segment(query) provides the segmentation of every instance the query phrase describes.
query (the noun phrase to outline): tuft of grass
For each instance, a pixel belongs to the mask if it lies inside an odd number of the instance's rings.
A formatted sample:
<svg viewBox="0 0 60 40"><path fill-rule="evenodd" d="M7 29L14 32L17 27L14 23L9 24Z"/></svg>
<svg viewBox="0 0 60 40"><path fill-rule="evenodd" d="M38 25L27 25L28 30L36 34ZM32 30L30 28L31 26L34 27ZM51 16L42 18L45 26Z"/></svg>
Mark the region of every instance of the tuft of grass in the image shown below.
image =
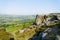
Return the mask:
<svg viewBox="0 0 60 40"><path fill-rule="evenodd" d="M9 34L10 36L10 34L6 32L7 31L3 28L0 28L0 40L10 40Z"/></svg>

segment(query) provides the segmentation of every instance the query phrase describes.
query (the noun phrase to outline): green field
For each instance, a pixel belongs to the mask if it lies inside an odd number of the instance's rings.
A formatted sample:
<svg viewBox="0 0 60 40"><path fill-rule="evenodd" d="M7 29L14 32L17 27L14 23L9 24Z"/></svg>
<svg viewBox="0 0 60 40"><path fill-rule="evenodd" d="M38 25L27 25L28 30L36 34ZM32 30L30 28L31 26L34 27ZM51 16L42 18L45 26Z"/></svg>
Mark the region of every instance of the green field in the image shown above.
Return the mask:
<svg viewBox="0 0 60 40"><path fill-rule="evenodd" d="M1 27L7 28L6 29L7 32L12 32L16 30L22 29L26 27L28 27L33 24L34 20L35 20L35 16L30 15L28 16L13 16L4 15L0 16L0 23L1 21L0 26Z"/></svg>

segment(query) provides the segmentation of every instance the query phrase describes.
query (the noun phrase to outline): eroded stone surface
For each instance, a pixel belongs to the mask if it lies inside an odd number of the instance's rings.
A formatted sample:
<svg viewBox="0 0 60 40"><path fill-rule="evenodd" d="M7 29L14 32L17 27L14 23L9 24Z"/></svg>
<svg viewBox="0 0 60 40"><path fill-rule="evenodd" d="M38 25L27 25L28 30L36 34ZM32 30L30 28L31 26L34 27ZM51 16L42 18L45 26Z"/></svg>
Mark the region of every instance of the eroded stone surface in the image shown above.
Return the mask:
<svg viewBox="0 0 60 40"><path fill-rule="evenodd" d="M36 15L36 25L47 25L51 22L57 20L59 20L57 16L58 15Z"/></svg>

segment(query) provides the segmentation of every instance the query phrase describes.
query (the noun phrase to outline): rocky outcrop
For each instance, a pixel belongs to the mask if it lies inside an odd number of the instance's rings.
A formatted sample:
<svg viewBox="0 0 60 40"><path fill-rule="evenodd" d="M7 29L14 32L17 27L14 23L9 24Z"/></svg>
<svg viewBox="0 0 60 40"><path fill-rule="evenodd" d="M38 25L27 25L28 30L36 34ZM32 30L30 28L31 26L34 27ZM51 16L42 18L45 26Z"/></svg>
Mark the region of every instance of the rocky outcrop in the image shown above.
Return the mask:
<svg viewBox="0 0 60 40"><path fill-rule="evenodd" d="M58 15L55 15L51 14L53 15L50 14L48 15L36 15L36 22L35 20L37 26L38 25L42 25L40 26L45 25L47 25L51 22L57 20L59 20L57 16Z"/></svg>

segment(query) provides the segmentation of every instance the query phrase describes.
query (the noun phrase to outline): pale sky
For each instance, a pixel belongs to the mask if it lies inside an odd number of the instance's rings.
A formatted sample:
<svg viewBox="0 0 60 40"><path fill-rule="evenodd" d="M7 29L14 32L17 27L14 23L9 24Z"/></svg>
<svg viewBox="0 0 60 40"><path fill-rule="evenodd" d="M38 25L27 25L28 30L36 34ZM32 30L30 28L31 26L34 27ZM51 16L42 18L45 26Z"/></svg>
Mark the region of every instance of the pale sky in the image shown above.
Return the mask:
<svg viewBox="0 0 60 40"><path fill-rule="evenodd" d="M53 13L51 12L55 13L56 12L57 13L58 12L59 14L60 10L60 0L0 0L0 14L4 14L15 15L29 15L42 14L42 13L44 14Z"/></svg>

